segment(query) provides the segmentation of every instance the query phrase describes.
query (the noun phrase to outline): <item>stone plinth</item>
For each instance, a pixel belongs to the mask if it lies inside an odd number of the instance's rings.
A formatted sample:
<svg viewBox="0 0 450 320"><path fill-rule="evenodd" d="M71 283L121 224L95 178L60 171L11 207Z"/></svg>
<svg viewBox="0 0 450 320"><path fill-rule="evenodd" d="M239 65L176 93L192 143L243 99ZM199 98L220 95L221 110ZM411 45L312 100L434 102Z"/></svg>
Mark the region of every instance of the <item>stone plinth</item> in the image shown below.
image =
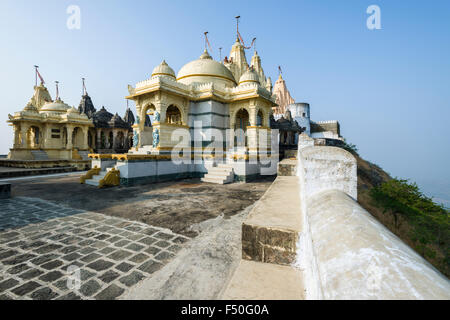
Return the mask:
<svg viewBox="0 0 450 320"><path fill-rule="evenodd" d="M277 178L261 199L257 203L242 226L242 259L285 265L291 264L295 261L297 248L298 236L301 231L301 209L299 193L299 182L298 177L287 177L283 176Z"/></svg>
<svg viewBox="0 0 450 320"><path fill-rule="evenodd" d="M296 176L297 172L297 167L298 161L296 160L289 159L285 159L278 163L278 176Z"/></svg>

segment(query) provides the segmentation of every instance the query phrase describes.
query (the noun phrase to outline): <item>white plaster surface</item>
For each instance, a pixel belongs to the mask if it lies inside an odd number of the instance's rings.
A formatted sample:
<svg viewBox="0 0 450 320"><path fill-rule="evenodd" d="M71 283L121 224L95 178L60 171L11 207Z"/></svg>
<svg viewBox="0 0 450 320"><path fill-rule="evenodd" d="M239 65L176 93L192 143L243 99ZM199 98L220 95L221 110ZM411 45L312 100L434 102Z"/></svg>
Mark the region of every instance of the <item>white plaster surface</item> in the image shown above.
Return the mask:
<svg viewBox="0 0 450 320"><path fill-rule="evenodd" d="M334 189L343 191L355 199L357 199L357 168L356 159L348 152L340 148L334 147L312 146L303 148L299 153L299 170L303 170L305 182L305 191L308 197L316 193L326 190L330 190Z"/></svg>
<svg viewBox="0 0 450 320"><path fill-rule="evenodd" d="M314 254L318 268L320 281L324 299L450 299L450 281L424 259L381 224L356 202L342 191L330 190L319 193L307 199L307 213L309 222Z"/></svg>

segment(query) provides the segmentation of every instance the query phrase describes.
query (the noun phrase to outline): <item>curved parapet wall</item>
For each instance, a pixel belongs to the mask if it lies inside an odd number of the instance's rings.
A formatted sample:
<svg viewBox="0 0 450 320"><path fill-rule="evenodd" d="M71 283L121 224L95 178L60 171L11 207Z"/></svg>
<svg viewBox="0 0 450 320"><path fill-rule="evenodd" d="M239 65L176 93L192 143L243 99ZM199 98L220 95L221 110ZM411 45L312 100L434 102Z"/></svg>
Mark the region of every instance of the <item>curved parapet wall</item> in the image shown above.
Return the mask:
<svg viewBox="0 0 450 320"><path fill-rule="evenodd" d="M309 197L319 192L332 189L340 190L348 194L356 200L357 198L357 163L352 154L341 148L335 147L310 146L299 150L299 163L298 170L303 170L297 174L304 180L306 196Z"/></svg>
<svg viewBox="0 0 450 320"><path fill-rule="evenodd" d="M306 206L313 253L317 267L321 294L324 299L450 299L450 281L419 255L386 228L350 197L341 191L335 190L321 192L308 198Z"/></svg>

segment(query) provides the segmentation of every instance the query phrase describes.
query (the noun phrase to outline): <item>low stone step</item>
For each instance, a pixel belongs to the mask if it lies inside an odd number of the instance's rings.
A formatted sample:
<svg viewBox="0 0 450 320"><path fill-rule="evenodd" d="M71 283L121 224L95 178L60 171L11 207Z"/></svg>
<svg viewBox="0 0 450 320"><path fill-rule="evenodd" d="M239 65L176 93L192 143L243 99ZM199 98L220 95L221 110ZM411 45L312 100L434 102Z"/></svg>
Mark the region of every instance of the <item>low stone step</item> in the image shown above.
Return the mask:
<svg viewBox="0 0 450 320"><path fill-rule="evenodd" d="M242 226L242 258L248 260L285 265L290 265L295 261L299 236L302 230L302 215L300 199L299 195L300 191L300 185L298 177L294 176L278 176L266 192L259 200L248 215Z"/></svg>
<svg viewBox="0 0 450 320"><path fill-rule="evenodd" d="M208 172L226 172L228 173L233 171L233 169L231 168L213 167L209 169L208 168Z"/></svg>
<svg viewBox="0 0 450 320"><path fill-rule="evenodd" d="M35 160L48 160L49 158L47 153L43 150L32 150L31 152L34 159Z"/></svg>
<svg viewBox="0 0 450 320"><path fill-rule="evenodd" d="M228 174L229 175L221 175L208 173L203 177L214 179L219 179L228 180L232 177Z"/></svg>
<svg viewBox="0 0 450 320"><path fill-rule="evenodd" d="M85 183L86 184L94 186L98 186L97 187L99 186L99 181L94 180L92 179L88 179L90 180L86 180Z"/></svg>
<svg viewBox="0 0 450 320"><path fill-rule="evenodd" d="M204 182L218 184L226 184L227 182L222 179L210 178L204 177L200 179L202 180L200 181Z"/></svg>
<svg viewBox="0 0 450 320"><path fill-rule="evenodd" d="M301 271L291 266L283 266L274 264L251 261L241 260L239 265L234 273L223 294L221 299L226 300L302 300L305 298L304 289L304 280Z"/></svg>
<svg viewBox="0 0 450 320"><path fill-rule="evenodd" d="M217 168L229 168L233 169L234 168L232 164L228 164L220 163L217 165Z"/></svg>

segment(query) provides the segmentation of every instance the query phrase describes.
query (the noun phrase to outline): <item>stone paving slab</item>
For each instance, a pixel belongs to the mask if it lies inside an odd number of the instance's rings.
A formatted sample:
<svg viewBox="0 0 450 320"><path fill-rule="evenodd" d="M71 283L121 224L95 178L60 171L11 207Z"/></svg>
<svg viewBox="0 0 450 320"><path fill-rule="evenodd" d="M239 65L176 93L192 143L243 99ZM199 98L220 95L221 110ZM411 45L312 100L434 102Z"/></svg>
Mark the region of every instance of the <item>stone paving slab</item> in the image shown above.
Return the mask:
<svg viewBox="0 0 450 320"><path fill-rule="evenodd" d="M75 209L35 198L17 197L0 200L0 300L9 299L42 300L58 299L63 300L86 299L116 299L166 265L190 239L186 237L158 227L92 212Z"/></svg>

